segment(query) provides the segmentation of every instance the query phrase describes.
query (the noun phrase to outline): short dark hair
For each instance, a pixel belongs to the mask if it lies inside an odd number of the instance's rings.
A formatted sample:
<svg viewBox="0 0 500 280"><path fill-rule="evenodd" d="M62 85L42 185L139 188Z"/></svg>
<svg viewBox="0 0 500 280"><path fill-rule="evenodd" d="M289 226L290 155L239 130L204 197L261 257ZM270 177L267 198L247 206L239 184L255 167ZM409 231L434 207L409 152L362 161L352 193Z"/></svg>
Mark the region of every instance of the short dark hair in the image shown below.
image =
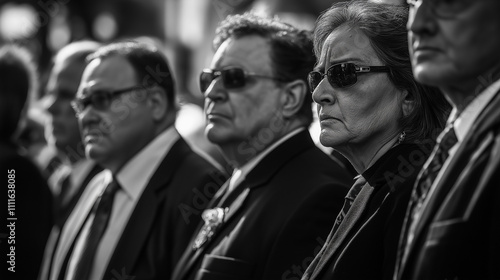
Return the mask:
<svg viewBox="0 0 500 280"><path fill-rule="evenodd" d="M18 126L23 110L32 97L34 97L34 92L37 86L36 73L35 66L31 59L30 55L26 50L14 45L10 45L0 48L0 128L0 134L2 139L11 139Z"/></svg>
<svg viewBox="0 0 500 280"><path fill-rule="evenodd" d="M168 109L174 111L176 110L176 97L174 81L166 56L154 45L132 41L127 41L125 42L118 42L107 45L100 48L95 52L89 55L87 58L88 63L96 59L104 59L113 56L121 56L131 63L137 76L137 82L145 87L157 85L165 91L168 103Z"/></svg>
<svg viewBox="0 0 500 280"><path fill-rule="evenodd" d="M61 48L53 58L53 63L64 62L77 62L82 64L86 63L86 58L100 47L101 47L101 44L95 41L85 40L80 41L75 41Z"/></svg>
<svg viewBox="0 0 500 280"><path fill-rule="evenodd" d="M343 26L359 30L368 37L371 45L378 56L391 70L389 77L393 84L400 89L407 90L414 102L415 106L412 112L400 120L400 126L405 130L406 140L412 142L425 139L435 139L439 132L443 127L451 107L441 92L436 88L422 85L416 81L413 75L409 53L406 25L408 18L408 8L404 6L369 2L361 0L356 0L345 2L340 2L333 5L318 18L314 32L314 50L317 57L321 54L323 45L329 35L336 29Z"/></svg>
<svg viewBox="0 0 500 280"><path fill-rule="evenodd" d="M270 58L272 63L273 75L282 80L286 81L301 80L305 82L307 89L305 100L298 114L298 116L303 118L308 125L312 122L312 98L307 80L308 73L313 69L316 60L313 53L312 34L310 31L300 30L275 18L270 18L258 16L248 12L243 14L231 15L221 22L216 31L216 36L213 42L214 50L218 49L223 42L230 38L239 38L251 35L258 35L268 40L271 49Z"/></svg>

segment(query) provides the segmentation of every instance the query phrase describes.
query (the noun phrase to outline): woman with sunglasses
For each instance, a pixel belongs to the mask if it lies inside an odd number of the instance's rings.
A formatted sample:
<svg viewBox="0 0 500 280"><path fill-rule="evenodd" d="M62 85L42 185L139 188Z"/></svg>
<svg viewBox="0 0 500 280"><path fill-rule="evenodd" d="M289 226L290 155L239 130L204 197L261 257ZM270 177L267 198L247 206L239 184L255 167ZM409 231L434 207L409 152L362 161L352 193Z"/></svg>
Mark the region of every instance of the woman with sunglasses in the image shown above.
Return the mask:
<svg viewBox="0 0 500 280"><path fill-rule="evenodd" d="M314 71L309 74L309 81L317 107L321 127L320 140L323 145L333 147L348 159L359 174L353 186L347 195L345 204L325 244L305 273L303 279L392 279L400 233L413 186L419 171L432 150L436 136L442 130L449 107L441 93L434 89L419 85L413 78L408 50L406 29L407 7L372 3L365 1L336 3L318 19L314 33L314 48L318 60Z"/></svg>

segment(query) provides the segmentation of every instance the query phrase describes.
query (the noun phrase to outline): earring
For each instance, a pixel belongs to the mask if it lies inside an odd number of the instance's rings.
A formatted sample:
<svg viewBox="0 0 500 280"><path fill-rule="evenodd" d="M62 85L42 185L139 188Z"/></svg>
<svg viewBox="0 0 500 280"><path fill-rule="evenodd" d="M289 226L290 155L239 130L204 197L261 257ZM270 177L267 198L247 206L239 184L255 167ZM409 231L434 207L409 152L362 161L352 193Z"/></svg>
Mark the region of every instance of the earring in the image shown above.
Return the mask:
<svg viewBox="0 0 500 280"><path fill-rule="evenodd" d="M405 139L406 135L405 131L403 130L400 135L398 139L397 145L401 144Z"/></svg>

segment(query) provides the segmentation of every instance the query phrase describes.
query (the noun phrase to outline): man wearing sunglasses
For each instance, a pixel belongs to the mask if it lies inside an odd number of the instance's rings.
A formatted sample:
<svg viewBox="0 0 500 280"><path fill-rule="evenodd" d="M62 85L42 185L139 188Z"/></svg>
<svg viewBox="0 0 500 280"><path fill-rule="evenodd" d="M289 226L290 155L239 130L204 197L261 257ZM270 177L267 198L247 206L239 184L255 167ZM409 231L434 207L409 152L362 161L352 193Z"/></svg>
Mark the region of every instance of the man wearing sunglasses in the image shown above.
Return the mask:
<svg viewBox="0 0 500 280"><path fill-rule="evenodd" d="M439 87L453 106L453 110L448 120L448 128L440 136L440 142L424 167L421 178L416 182L415 191L422 189L421 195L412 200L406 216L407 221L400 240L399 253L400 260L394 279L500 279L500 218L500 103L500 16L500 0L457 0L453 1L433 0L408 0L410 11L408 25L410 50L414 75L419 82ZM434 159L444 155L445 160L428 185L426 180L433 171Z"/></svg>
<svg viewBox="0 0 500 280"><path fill-rule="evenodd" d="M203 202L211 198L225 179L212 165L192 151L173 126L176 118L174 83L166 58L157 48L149 45L131 42L123 42L102 47L89 57L76 97L72 104L78 118L87 157L96 161L106 170L97 175L88 186L63 227L52 262L49 279L110 279L115 278L168 279L173 266L182 253L200 218L199 214L206 206Z"/></svg>
<svg viewBox="0 0 500 280"><path fill-rule="evenodd" d="M299 279L309 262L321 247L334 221L334 217L341 207L351 179L343 168L315 146L307 129L312 120L311 97L307 81L307 73L311 71L315 62L310 34L278 21L249 14L229 16L219 27L214 43L216 51L210 68L203 70L200 76L201 91L205 98L206 132L209 140L218 145L235 168L233 175L210 202L210 209L203 213L204 224L200 225L172 275L175 280L211 279Z"/></svg>

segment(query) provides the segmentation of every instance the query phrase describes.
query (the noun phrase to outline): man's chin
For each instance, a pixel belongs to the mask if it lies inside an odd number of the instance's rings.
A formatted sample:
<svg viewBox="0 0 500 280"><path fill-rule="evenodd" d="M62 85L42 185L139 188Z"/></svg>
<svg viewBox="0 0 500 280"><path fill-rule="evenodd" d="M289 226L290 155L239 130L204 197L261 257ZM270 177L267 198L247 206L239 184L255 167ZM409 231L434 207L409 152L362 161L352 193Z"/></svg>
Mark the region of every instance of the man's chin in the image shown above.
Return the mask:
<svg viewBox="0 0 500 280"><path fill-rule="evenodd" d="M212 143L218 145L228 142L229 138L227 131L225 131L216 127L207 127L206 131L205 132L208 140Z"/></svg>
<svg viewBox="0 0 500 280"><path fill-rule="evenodd" d="M421 83L425 85L434 86L438 86L442 83L442 79L441 74L443 73L436 68L420 67L415 67L414 70L414 75L416 80Z"/></svg>
<svg viewBox="0 0 500 280"><path fill-rule="evenodd" d="M85 155L87 158L95 161L98 162L102 161L105 156L106 156L106 152L101 148L103 147L98 147L97 145L91 144L87 144L85 148Z"/></svg>

